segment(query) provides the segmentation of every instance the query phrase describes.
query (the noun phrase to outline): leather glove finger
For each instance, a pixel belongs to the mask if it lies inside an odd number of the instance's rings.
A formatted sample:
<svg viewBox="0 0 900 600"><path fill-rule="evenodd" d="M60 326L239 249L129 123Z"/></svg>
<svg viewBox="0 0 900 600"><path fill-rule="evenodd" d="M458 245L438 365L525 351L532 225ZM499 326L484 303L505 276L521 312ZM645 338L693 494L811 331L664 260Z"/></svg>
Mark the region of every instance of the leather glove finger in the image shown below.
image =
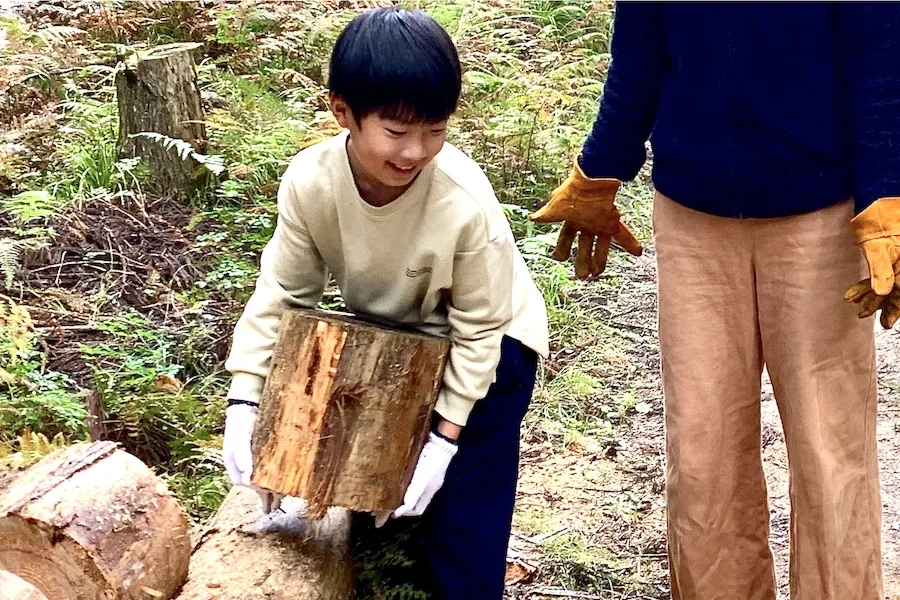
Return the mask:
<svg viewBox="0 0 900 600"><path fill-rule="evenodd" d="M872 288L876 294L884 296L888 294L893 288L895 277L893 262L891 258L890 246L891 242L889 239L877 239L866 242L863 246L865 256L869 269L870 276L872 281Z"/></svg>
<svg viewBox="0 0 900 600"><path fill-rule="evenodd" d="M900 317L900 296L893 292L888 298L882 308L880 322L884 329L891 329Z"/></svg>
<svg viewBox="0 0 900 600"><path fill-rule="evenodd" d="M571 202L566 191L568 179L551 192L550 200L544 205L536 211L529 215L529 219L535 223L546 223L564 221L570 214Z"/></svg>
<svg viewBox="0 0 900 600"><path fill-rule="evenodd" d="M575 274L578 279L587 279L591 273L591 266L594 243L595 236L589 233L581 232L578 237L578 246L575 264Z"/></svg>
<svg viewBox="0 0 900 600"><path fill-rule="evenodd" d="M591 275L594 276L600 275L605 269L607 265L611 238L604 235L599 235L595 238L591 266Z"/></svg>
<svg viewBox="0 0 900 600"><path fill-rule="evenodd" d="M559 234L556 246L552 255L552 258L559 261L566 261L571 255L571 251L574 240L577 234L576 228L572 225L566 222L563 226Z"/></svg>
<svg viewBox="0 0 900 600"><path fill-rule="evenodd" d="M844 300L849 303L859 303L866 294L867 292L871 291L871 278L867 278L856 283L846 289L843 295Z"/></svg>
<svg viewBox="0 0 900 600"><path fill-rule="evenodd" d="M866 293L859 303L858 318L867 318L873 315L883 304L886 298L886 296L876 294L873 290Z"/></svg>
<svg viewBox="0 0 900 600"><path fill-rule="evenodd" d="M642 256L642 246L639 240L634 235L629 228L620 221L620 225L619 230L613 237L622 247L627 252L635 256Z"/></svg>

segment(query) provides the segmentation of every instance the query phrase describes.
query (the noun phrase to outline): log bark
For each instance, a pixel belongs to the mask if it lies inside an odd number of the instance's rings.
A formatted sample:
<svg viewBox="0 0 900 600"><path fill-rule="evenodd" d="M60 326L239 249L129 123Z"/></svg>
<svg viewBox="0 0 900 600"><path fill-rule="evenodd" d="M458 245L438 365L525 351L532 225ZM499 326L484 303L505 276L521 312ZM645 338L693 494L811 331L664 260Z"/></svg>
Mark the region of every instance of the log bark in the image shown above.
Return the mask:
<svg viewBox="0 0 900 600"><path fill-rule="evenodd" d="M95 442L90 444L78 444L53 454L25 471L0 477L0 569L8 571L31 584L50 600L155 600L171 598L185 580L191 548L187 521L176 500L157 477L141 461L116 447L113 442Z"/></svg>
<svg viewBox="0 0 900 600"><path fill-rule="evenodd" d="M191 53L197 44L169 44L139 52L130 59L123 70L117 74L116 82L119 114L119 154L124 157L142 156L150 168L155 186L164 192L186 195L202 183L205 173L195 160L183 158L176 149L167 147L163 142L143 137L130 137L143 132L153 132L189 142L197 151L203 152L206 136L201 99L194 62Z"/></svg>
<svg viewBox="0 0 900 600"><path fill-rule="evenodd" d="M284 498L280 510L268 515L261 514L259 496L247 487L234 487L221 506L209 528L200 536L191 559L189 579L176 600L347 600L354 596L354 571L349 549L350 512L333 507L322 519L312 521L306 518L304 502L296 498Z"/></svg>
<svg viewBox="0 0 900 600"><path fill-rule="evenodd" d="M308 500L311 517L322 515L332 505L360 511L387 511L399 506L427 434L449 348L449 340L416 332L391 329L343 315L321 311L292 310L285 313L276 343L271 371L264 388L257 427L253 439L255 466L252 481L261 487Z"/></svg>

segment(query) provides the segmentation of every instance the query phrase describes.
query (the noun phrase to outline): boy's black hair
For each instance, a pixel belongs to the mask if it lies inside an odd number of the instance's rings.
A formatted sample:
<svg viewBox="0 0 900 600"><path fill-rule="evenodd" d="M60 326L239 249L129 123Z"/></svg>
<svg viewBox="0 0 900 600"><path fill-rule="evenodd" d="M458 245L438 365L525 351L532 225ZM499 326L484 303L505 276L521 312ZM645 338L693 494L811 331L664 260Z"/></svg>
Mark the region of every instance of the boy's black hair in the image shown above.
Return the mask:
<svg viewBox="0 0 900 600"><path fill-rule="evenodd" d="M448 118L456 109L461 87L461 69L456 48L446 31L433 19L421 11L410 11L387 7L367 11L355 17L339 36L331 56L328 87L331 93L345 100L357 121L371 113L405 122L437 122Z"/></svg>

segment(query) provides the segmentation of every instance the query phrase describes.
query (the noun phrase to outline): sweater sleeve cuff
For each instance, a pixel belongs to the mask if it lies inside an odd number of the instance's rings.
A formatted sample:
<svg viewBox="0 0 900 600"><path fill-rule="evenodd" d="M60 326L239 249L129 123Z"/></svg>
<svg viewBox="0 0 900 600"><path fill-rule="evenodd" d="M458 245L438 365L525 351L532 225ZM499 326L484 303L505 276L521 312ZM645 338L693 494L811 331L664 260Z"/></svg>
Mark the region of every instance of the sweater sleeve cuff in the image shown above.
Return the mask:
<svg viewBox="0 0 900 600"><path fill-rule="evenodd" d="M240 372L234 374L227 396L230 399L240 399L258 403L262 394L265 378L249 373Z"/></svg>
<svg viewBox="0 0 900 600"><path fill-rule="evenodd" d="M465 426L469 416L475 404L475 400L463 397L453 392L445 387L440 392L435 408L436 412L445 419L459 426Z"/></svg>

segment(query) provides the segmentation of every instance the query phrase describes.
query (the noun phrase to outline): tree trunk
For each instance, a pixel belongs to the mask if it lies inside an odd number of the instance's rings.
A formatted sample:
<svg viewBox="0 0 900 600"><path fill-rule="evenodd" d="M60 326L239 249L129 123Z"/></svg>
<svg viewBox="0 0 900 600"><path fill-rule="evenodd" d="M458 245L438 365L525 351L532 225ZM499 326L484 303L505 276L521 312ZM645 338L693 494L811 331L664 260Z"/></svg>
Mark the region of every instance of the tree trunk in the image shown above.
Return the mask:
<svg viewBox="0 0 900 600"><path fill-rule="evenodd" d="M349 554L350 512L333 507L322 519L312 522L305 518L303 500L285 497L280 510L268 515L261 514L259 496L247 487L233 487L210 526L197 542L191 561L189 578L177 600L346 600L354 597L354 564Z"/></svg>
<svg viewBox="0 0 900 600"><path fill-rule="evenodd" d="M190 546L187 521L177 502L164 485L141 461L116 447L111 441L75 445L51 455L24 472L0 474L0 569L11 572L34 586L50 600L155 600L171 598L183 582L187 574Z"/></svg>
<svg viewBox="0 0 900 600"><path fill-rule="evenodd" d="M154 132L176 140L185 140L196 150L202 152L205 144L205 125L195 67L191 54L197 44L170 44L138 52L118 74L116 80L119 114L119 151L121 156L133 157L140 156L145 159L152 173L154 185L164 192L179 195L187 195L201 183L206 174L195 160L180 155L178 149L161 140L130 136L145 132Z"/></svg>
<svg viewBox="0 0 900 600"><path fill-rule="evenodd" d="M428 430L449 348L449 341L417 332L392 330L343 315L318 311L290 310L283 317L274 352L271 372L266 382L260 406L260 415L253 441L255 469L251 480L261 487L308 500L310 517L320 516L332 505L360 511L387 511L399 507Z"/></svg>

